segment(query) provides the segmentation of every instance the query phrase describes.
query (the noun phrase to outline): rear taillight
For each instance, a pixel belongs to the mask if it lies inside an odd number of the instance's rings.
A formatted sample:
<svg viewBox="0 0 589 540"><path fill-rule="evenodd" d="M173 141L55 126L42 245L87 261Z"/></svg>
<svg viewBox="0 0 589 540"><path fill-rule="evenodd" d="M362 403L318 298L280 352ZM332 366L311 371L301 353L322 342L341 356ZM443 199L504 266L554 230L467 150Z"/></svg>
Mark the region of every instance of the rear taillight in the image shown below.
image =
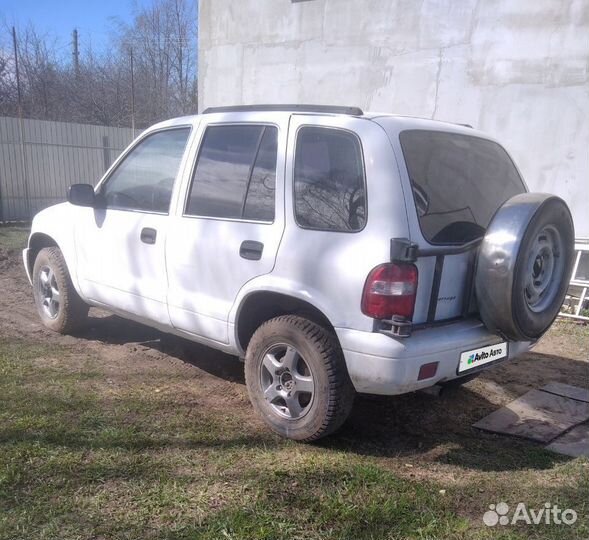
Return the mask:
<svg viewBox="0 0 589 540"><path fill-rule="evenodd" d="M418 279L417 268L411 264L402 264L387 263L378 266L371 271L366 281L363 292L361 307L363 314L376 319L390 319L395 315L409 319L413 316Z"/></svg>

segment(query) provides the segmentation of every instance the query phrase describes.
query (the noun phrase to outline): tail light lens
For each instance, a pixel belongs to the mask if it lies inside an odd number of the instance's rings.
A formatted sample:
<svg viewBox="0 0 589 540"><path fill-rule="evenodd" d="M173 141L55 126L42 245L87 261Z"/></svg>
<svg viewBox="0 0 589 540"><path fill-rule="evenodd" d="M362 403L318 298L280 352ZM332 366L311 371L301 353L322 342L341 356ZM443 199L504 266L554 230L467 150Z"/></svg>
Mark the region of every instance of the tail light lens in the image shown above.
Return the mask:
<svg viewBox="0 0 589 540"><path fill-rule="evenodd" d="M418 281L418 270L413 264L402 264L386 263L378 266L371 271L366 281L363 292L361 307L363 314L376 319L390 319L395 315L411 319L413 315Z"/></svg>

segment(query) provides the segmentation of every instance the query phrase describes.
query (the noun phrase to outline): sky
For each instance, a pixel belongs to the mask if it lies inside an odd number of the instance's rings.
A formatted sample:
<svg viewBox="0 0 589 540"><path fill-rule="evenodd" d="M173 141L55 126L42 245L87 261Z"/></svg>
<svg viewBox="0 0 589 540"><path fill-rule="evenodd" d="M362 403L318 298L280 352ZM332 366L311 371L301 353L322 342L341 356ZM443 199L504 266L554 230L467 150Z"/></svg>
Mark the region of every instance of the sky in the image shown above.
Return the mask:
<svg viewBox="0 0 589 540"><path fill-rule="evenodd" d="M91 42L93 48L99 52L108 46L109 31L112 26L111 21L113 17L126 22L131 21L134 5L144 5L150 3L149 0L0 0L0 24L5 23L9 25L24 26L30 21L42 33L47 33L57 39L58 43L65 49L69 48L72 40L72 32L74 28L78 29L80 47L82 51Z"/></svg>

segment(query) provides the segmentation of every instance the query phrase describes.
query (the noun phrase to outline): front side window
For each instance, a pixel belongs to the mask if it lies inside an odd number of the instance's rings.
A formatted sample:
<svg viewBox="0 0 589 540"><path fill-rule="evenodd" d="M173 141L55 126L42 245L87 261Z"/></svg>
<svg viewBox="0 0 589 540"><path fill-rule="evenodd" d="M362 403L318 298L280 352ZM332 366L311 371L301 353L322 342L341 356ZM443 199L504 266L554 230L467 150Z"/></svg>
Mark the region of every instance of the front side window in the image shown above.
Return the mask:
<svg viewBox="0 0 589 540"><path fill-rule="evenodd" d="M148 136L136 145L112 173L100 191L107 208L144 211L163 213L168 213L174 183L190 132L190 128L171 129L154 133Z"/></svg>
<svg viewBox="0 0 589 540"><path fill-rule="evenodd" d="M366 201L364 172L362 152L359 140L354 134L343 130L310 126L300 128L297 136L294 173L295 217L298 224L304 228L349 232L361 230L365 226L366 216Z"/></svg>
<svg viewBox="0 0 589 540"><path fill-rule="evenodd" d="M504 149L498 144L487 139L455 133L423 130L407 130L400 133L400 141L410 180L421 229L426 240L435 244L459 244L482 237L496 210L509 198L526 190L516 168Z"/></svg>
<svg viewBox="0 0 589 540"><path fill-rule="evenodd" d="M253 124L211 126L206 129L200 149L185 210L186 215L196 216L267 221L273 221L275 212L275 190L278 129L273 126L253 125Z"/></svg>

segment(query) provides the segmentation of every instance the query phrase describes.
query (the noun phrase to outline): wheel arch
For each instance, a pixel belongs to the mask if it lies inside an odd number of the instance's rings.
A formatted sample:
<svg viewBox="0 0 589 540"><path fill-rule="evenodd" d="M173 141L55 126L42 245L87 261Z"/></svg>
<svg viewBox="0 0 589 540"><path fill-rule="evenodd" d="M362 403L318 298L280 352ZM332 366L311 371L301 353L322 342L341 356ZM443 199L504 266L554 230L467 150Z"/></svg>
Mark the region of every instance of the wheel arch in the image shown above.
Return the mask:
<svg viewBox="0 0 589 540"><path fill-rule="evenodd" d="M74 264L75 258L75 254L71 252L71 245L70 250L66 249L68 245L67 238L62 238L63 242L58 241L55 234L50 234L38 231L34 231L29 238L28 246L26 252L26 256L24 260L26 267L27 274L32 282L33 278L33 271L36 259L40 251L45 248L53 247L57 247L61 252L74 287L77 293L83 298L81 291L78 285L76 269Z"/></svg>
<svg viewBox="0 0 589 540"><path fill-rule="evenodd" d="M331 331L337 339L334 327L324 312L311 303L298 297L273 291L254 291L247 294L242 300L237 311L235 321L235 334L236 344L244 353L251 338L258 327L265 322L273 318L283 315L297 315L305 317Z"/></svg>
<svg viewBox="0 0 589 540"><path fill-rule="evenodd" d="M38 254L43 249L49 247L57 247L61 249L56 240L51 236L47 234L39 232L33 232L29 239L27 257L26 264L27 262L27 271L30 276L32 276L34 264Z"/></svg>

